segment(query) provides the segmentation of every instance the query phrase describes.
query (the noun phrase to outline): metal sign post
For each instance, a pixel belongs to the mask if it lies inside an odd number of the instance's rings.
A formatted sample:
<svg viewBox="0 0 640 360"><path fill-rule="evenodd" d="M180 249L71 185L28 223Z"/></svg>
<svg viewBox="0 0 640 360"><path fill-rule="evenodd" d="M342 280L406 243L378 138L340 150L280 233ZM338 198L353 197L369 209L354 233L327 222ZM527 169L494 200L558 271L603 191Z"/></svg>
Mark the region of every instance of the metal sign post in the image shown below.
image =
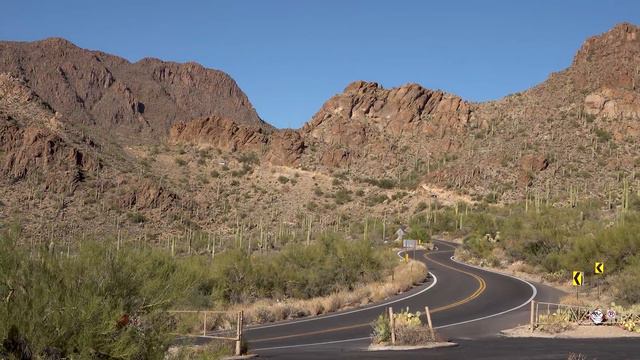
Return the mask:
<svg viewBox="0 0 640 360"><path fill-rule="evenodd" d="M595 262L594 269L594 274L604 276L604 263L602 262ZM597 294L599 300L600 298L600 287L601 277L596 278Z"/></svg>
<svg viewBox="0 0 640 360"><path fill-rule="evenodd" d="M579 300L579 287L583 285L583 281L584 273L581 271L573 271L572 284L572 285L576 287L576 300Z"/></svg>

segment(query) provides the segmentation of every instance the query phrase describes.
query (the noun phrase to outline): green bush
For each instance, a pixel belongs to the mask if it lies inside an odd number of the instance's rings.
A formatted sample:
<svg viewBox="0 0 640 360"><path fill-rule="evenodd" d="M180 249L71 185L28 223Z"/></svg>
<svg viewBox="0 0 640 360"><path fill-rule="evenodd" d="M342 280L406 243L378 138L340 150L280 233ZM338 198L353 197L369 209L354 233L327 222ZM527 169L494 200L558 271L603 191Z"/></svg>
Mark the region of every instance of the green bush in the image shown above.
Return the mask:
<svg viewBox="0 0 640 360"><path fill-rule="evenodd" d="M244 164L253 165L259 165L260 161L258 155L254 152L251 152L247 153L239 154L238 161Z"/></svg>
<svg viewBox="0 0 640 360"><path fill-rule="evenodd" d="M391 189L395 187L396 185L395 181L391 179L386 178L380 179L367 178L360 180L371 185L379 187L385 189Z"/></svg>
<svg viewBox="0 0 640 360"><path fill-rule="evenodd" d="M382 203L387 200L389 200L387 196L383 194L371 194L365 198L365 202L367 206L374 206Z"/></svg>
<svg viewBox="0 0 640 360"><path fill-rule="evenodd" d="M612 137L610 133L607 131L603 129L595 128L594 130L599 142L604 143L605 143L611 140Z"/></svg>
<svg viewBox="0 0 640 360"><path fill-rule="evenodd" d="M154 252L141 253L134 251L124 256L97 245L85 244L77 256L71 257L53 255L42 251L38 257L31 256L25 250L5 239L0 239L0 296L6 301L0 309L0 339L18 339L35 357L44 357L45 353L57 353L66 358L140 358L161 359L171 338L167 335L172 325L170 317L164 311L179 297L188 291L195 278L188 273L179 273L178 268L170 262L162 261L162 256ZM7 349L8 340L5 344L5 351L17 355L15 349Z"/></svg>
<svg viewBox="0 0 640 360"><path fill-rule="evenodd" d="M379 315L376 319L371 325L373 330L372 339L373 343L387 343L391 341L391 331L389 321L389 317L384 313Z"/></svg>
<svg viewBox="0 0 640 360"><path fill-rule="evenodd" d="M127 217L131 223L139 224L143 223L147 220L145 216L141 213L137 212L129 212L131 213L127 213Z"/></svg>
<svg viewBox="0 0 640 360"><path fill-rule="evenodd" d="M243 163L241 169L232 171L231 174L234 177L242 177L253 172L253 168L246 163Z"/></svg>
<svg viewBox="0 0 640 360"><path fill-rule="evenodd" d="M632 261L619 275L615 281L616 297L625 304L635 304L640 303L640 286L637 285L640 278L640 258L636 256Z"/></svg>
<svg viewBox="0 0 640 360"><path fill-rule="evenodd" d="M217 254L213 263L210 256L172 257L168 250L123 247L119 251L104 242L85 241L77 253L69 255L45 249L24 249L13 240L20 231L11 231L11 227L1 227L1 231L11 232L12 236L0 236L0 342L7 345L0 348L0 357L19 356L15 348L27 350L37 357L44 357L46 353L58 353L63 358L95 358L162 359L178 325L167 309L223 309L229 304L246 303L258 298L309 298L329 295L340 290L350 290L364 283L380 280L397 263L393 255L365 240L351 241L335 234L324 234L305 247L293 242L278 252L248 255L244 250L232 249ZM307 314L293 309L288 318ZM197 240L193 242L194 249L201 248Z"/></svg>
<svg viewBox="0 0 640 360"><path fill-rule="evenodd" d="M340 188L335 194L335 200L336 204L341 205L345 204L351 201L352 201L351 194L352 193L348 190L343 188Z"/></svg>

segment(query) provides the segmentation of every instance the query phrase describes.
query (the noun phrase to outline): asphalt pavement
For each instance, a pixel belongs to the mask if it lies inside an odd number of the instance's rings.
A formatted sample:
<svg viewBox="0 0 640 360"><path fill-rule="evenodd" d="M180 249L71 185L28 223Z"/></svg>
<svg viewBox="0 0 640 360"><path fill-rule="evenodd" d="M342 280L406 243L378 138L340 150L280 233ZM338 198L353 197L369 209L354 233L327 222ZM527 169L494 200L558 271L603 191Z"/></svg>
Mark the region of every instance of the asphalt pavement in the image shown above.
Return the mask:
<svg viewBox="0 0 640 360"><path fill-rule="evenodd" d="M362 349L368 345L371 332L371 322L389 306L393 306L395 311L407 308L412 312L419 311L424 312L424 307L429 306L434 326L440 337L465 344L467 340L495 341L500 330L527 323L529 316L528 305L531 299L550 301L557 300L561 293L557 290L457 262L451 259L456 245L436 240L437 250L430 252L419 250L408 254L426 263L432 276L428 282L380 304L374 304L361 308L315 317L249 328L245 333L253 352L263 355L287 358L304 353L306 359L309 351L329 357L329 353L351 356L362 355ZM437 351L446 353L447 349ZM369 358L372 353L365 353Z"/></svg>

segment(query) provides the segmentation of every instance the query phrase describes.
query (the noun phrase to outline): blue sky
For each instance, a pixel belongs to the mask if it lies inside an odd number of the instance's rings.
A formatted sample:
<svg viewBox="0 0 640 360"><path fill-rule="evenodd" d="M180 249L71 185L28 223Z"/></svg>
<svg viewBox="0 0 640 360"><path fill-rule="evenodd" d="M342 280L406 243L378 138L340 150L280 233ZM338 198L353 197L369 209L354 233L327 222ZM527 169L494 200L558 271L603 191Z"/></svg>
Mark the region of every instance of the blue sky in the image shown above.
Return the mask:
<svg viewBox="0 0 640 360"><path fill-rule="evenodd" d="M273 0L239 1L89 1L57 1L5 0L0 13L0 40L34 40L55 36L64 37L82 47L102 50L135 61L146 56L181 62L194 61L229 73L247 94L262 118L278 127L299 127L313 115L329 97L341 91L349 83L359 79L378 82L386 88L412 82L454 93L473 101L496 99L544 81L550 72L561 70L569 65L575 52L587 37L606 31L617 23L625 21L640 25L640 1L587 0L391 1L356 0L328 1Z"/></svg>

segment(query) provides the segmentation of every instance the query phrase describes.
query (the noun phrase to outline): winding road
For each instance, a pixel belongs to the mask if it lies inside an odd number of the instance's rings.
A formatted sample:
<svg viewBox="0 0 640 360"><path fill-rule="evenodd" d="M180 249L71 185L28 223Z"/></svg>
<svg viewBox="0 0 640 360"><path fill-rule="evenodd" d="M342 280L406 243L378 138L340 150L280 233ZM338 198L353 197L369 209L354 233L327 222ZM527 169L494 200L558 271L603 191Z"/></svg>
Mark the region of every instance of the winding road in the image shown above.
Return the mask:
<svg viewBox="0 0 640 360"><path fill-rule="evenodd" d="M536 286L525 281L509 276L492 272L457 262L452 258L456 245L442 241L435 241L437 247L436 251L428 252L421 250L415 251L415 259L427 264L431 276L428 282L382 303L321 316L247 328L245 333L253 351L259 354L283 351L287 352L307 347L328 346L340 348L366 347L372 330L370 323L390 305L396 310L408 308L413 312L418 311L424 312L424 307L429 305L434 326L441 337L461 339L476 339L494 335L502 329L525 323L528 318L528 304L538 293Z"/></svg>

